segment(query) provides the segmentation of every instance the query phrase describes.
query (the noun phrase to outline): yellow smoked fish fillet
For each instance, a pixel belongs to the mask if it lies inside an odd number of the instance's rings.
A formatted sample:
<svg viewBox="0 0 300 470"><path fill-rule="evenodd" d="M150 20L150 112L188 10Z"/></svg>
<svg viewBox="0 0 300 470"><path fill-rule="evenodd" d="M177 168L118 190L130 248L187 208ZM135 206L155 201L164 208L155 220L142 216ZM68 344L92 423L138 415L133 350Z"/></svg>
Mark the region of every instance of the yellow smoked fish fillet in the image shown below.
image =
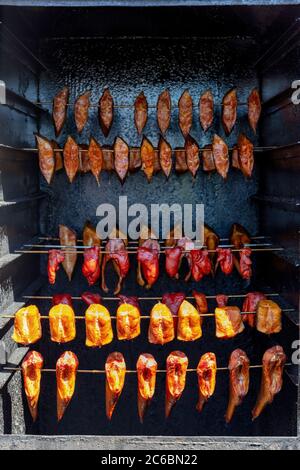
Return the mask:
<svg viewBox="0 0 300 470"><path fill-rule="evenodd" d="M27 345L32 344L36 342L41 338L42 334L40 315L38 308L34 305L30 305L22 308L16 312L14 322L14 329L12 339L16 342L23 345Z"/></svg>
<svg viewBox="0 0 300 470"><path fill-rule="evenodd" d="M49 312L50 329L51 339L53 342L63 343L71 341L75 338L76 334L75 319L74 311L69 305L63 304L59 304L52 307Z"/></svg>
<svg viewBox="0 0 300 470"><path fill-rule="evenodd" d="M130 340L140 335L140 312L137 307L127 303L123 303L118 307L116 315L117 319L116 323L118 340Z"/></svg>
<svg viewBox="0 0 300 470"><path fill-rule="evenodd" d="M151 354L145 353L139 356L136 366L137 370L138 386L138 412L141 423L143 422L144 415L147 407L150 403L155 391L156 380L157 362Z"/></svg>
<svg viewBox="0 0 300 470"><path fill-rule="evenodd" d="M174 331L174 322L172 314L168 307L164 304L158 303L154 305L151 311L150 317L150 321L148 333L148 339L150 343L155 344L164 344L169 342L173 340L175 336Z"/></svg>
<svg viewBox="0 0 300 470"><path fill-rule="evenodd" d="M217 369L216 358L215 353L209 352L202 355L198 364L197 368L199 399L196 407L198 411L202 411L204 405L207 401L213 394L215 389L216 381L216 373Z"/></svg>
<svg viewBox="0 0 300 470"><path fill-rule="evenodd" d="M63 416L68 405L73 396L75 388L77 370L79 364L77 356L73 352L67 351L61 355L56 364L57 395L57 418L59 422Z"/></svg>
<svg viewBox="0 0 300 470"><path fill-rule="evenodd" d="M215 311L216 335L217 338L221 338L226 339L231 338L242 332L245 329L242 319L241 313L239 308L235 306L224 306L226 307L216 308Z"/></svg>
<svg viewBox="0 0 300 470"><path fill-rule="evenodd" d="M256 326L257 330L263 333L268 334L278 333L281 331L282 327L281 313L281 309L278 304L277 304L271 300L264 299L259 301L257 308L256 321Z"/></svg>
<svg viewBox="0 0 300 470"><path fill-rule="evenodd" d="M166 396L165 411L165 415L167 418L170 414L172 408L181 396L185 387L186 379L186 374L188 366L188 358L183 352L179 351L174 351L167 357L166 368Z"/></svg>
<svg viewBox="0 0 300 470"><path fill-rule="evenodd" d="M111 419L115 407L123 389L125 379L126 367L125 361L123 355L118 352L112 352L107 358L105 366L106 376L106 415L109 420Z"/></svg>
<svg viewBox="0 0 300 470"><path fill-rule="evenodd" d="M100 347L110 343L113 339L113 333L110 314L106 307L100 304L91 304L88 308L85 313L86 337L86 346L91 347Z"/></svg>
<svg viewBox="0 0 300 470"><path fill-rule="evenodd" d="M201 319L200 315L197 309L188 301L184 300L181 304L178 311L177 339L183 341L193 341L200 338L202 336Z"/></svg>
<svg viewBox="0 0 300 470"><path fill-rule="evenodd" d="M40 392L41 372L43 365L43 357L39 352L33 351L28 352L23 361L21 367L25 392L30 413L34 422L37 418L38 404Z"/></svg>

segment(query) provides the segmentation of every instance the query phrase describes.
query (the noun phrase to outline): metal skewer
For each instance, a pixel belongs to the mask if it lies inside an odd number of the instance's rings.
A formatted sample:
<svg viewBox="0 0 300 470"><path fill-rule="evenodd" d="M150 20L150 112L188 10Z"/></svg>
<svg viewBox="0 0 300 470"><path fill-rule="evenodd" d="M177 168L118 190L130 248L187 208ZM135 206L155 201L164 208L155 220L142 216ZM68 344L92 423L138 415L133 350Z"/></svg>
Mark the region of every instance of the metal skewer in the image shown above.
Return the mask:
<svg viewBox="0 0 300 470"><path fill-rule="evenodd" d="M33 244L24 244L23 247L33 247L33 248L37 247L53 249L57 248L84 249L88 249L93 247L94 246L86 245L55 245ZM247 247L263 247L272 246L272 243L248 243L250 244L245 244L242 246ZM232 248L236 245L230 244L226 244L228 245L218 245L218 248ZM162 249L167 249L172 247L166 246L161 246ZM130 250L135 249L135 247L127 247L126 250ZM201 248L207 249L207 245L202 245ZM197 243L194 240L193 243Z"/></svg>
<svg viewBox="0 0 300 470"><path fill-rule="evenodd" d="M101 374L106 374L106 370L92 370L80 369L76 371L79 373ZM22 367L3 367L3 369L1 370L8 371L22 371ZM40 370L43 372L49 373L55 373L57 369L48 368L44 368ZM249 367L250 369L254 369L263 368L262 364L258 364L260 365L250 365ZM216 370L219 371L225 371L230 369L227 367L217 367ZM125 374L126 373L135 374L138 372L135 370L126 370ZM160 373L165 373L168 371L165 369L159 369L155 372ZM193 372L197 372L197 369L191 368L186 370L189 373ZM290 363L285 363L285 367L291 366L294 364Z"/></svg>
<svg viewBox="0 0 300 470"><path fill-rule="evenodd" d="M126 103L114 103L114 108L135 108L134 104ZM53 106L53 101L36 101L32 104L35 104L37 106L46 106L50 105ZM97 103L90 103L88 108L100 108L100 105ZM72 101L67 103L66 102L65 106L70 107L74 107L75 105L75 101ZM156 104L147 104L147 108L154 109L158 108ZM238 101L237 106L248 106L248 102L239 102ZM178 103L171 103L171 109L174 108L179 108ZM222 103L214 103L214 107L222 107L225 105ZM193 108L199 109L198 108L198 104L193 104Z"/></svg>
<svg viewBox="0 0 300 470"><path fill-rule="evenodd" d="M251 252L257 252L278 251L284 251L284 248L280 247L269 247L271 248L265 247L267 248L253 248L252 247ZM15 250L14 252L16 253L33 254L48 254L50 250ZM70 254L75 253L80 254L84 254L84 251L77 250L70 247L69 249L65 250L61 250L62 252ZM113 252L111 251L103 251L103 250L99 253L105 254L109 254L118 253L118 251ZM126 248L127 253L130 254L136 254L137 250L128 251ZM209 253L215 253L216 249L211 250L210 248L209 250L205 250ZM240 249L233 249L230 251L235 252L240 252L242 248ZM191 250L182 250L182 253L190 253ZM167 249L165 250L160 250L159 253L164 253L168 250Z"/></svg>
<svg viewBox="0 0 300 470"><path fill-rule="evenodd" d="M52 296L40 295L42 296L34 295L24 295L23 298L26 299L48 300L52 300ZM160 296L156 297L137 297L139 301L140 300L152 301L153 300L160 300L163 298ZM227 297L230 298L243 298L247 296L247 294L228 294ZM101 299L105 301L120 301L120 298L116 296L117 297L102 297L101 295ZM266 293L268 294L264 294L268 297L273 297L281 295L278 293ZM82 297L78 296L71 296L72 300L76 300L83 301ZM206 299L216 299L217 296L213 295L208 295L207 294ZM196 298L192 296L186 296L185 299L192 300Z"/></svg>
<svg viewBox="0 0 300 470"><path fill-rule="evenodd" d="M214 317L216 313L199 313L200 318L201 317ZM256 315L256 311L247 311L245 312L240 312L242 316L243 315L251 314ZM0 318L15 318L15 315L10 315L0 314ZM152 317L149 315L140 315L140 319L148 319ZM39 319L48 319L49 321L49 315L40 315ZM282 312L288 312L296 310L292 308L291 308L289 309L281 309ZM77 319L82 320L86 318L85 316L76 316L75 314L74 318ZM110 319L114 319L113 320L117 319L117 316L113 315L110 315ZM174 318L178 317L178 315L172 315Z"/></svg>
<svg viewBox="0 0 300 470"><path fill-rule="evenodd" d="M5 147L10 148L13 150L21 151L26 152L38 152L38 148L32 147L33 148L26 147L22 148L18 148L7 146ZM259 151L274 150L278 148L278 146L258 146L253 148L254 151ZM53 150L55 151L53 152L63 152L64 148L57 148ZM115 151L113 149L105 148L105 152L112 153ZM79 149L79 152L88 152L88 149ZM204 147L198 149L201 151L208 150ZM228 150L231 151L235 149L234 147L229 147ZM157 151L157 147L153 149Z"/></svg>
<svg viewBox="0 0 300 470"><path fill-rule="evenodd" d="M60 240L59 237L40 237L42 236L38 237L41 240L49 241L53 240L54 241L58 241ZM251 236L251 240L271 238L270 236ZM139 242L139 240L127 240L127 243L130 244L138 244ZM164 240L153 239L155 240L159 243L161 244L165 242ZM225 241L229 240L229 238L220 238L220 241ZM192 240L192 242L196 243L202 241L197 239L196 240ZM78 242L83 242L83 239L77 239ZM145 240L147 239L142 239Z"/></svg>

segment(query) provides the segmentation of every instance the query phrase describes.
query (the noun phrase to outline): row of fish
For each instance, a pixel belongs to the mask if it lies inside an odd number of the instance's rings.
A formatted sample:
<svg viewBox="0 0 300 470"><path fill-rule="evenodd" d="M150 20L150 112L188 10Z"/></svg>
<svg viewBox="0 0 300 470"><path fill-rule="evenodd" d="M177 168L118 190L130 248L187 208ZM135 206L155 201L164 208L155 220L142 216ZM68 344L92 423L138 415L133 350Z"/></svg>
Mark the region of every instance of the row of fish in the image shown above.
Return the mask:
<svg viewBox="0 0 300 470"><path fill-rule="evenodd" d="M263 353L261 387L254 407L252 411L252 419L257 418L268 404L272 403L274 396L281 391L283 379L283 371L286 360L286 356L281 346L274 346ZM249 389L250 376L249 372L250 360L242 349L236 349L231 354L228 366L229 372L229 399L225 417L227 424L231 421L236 407L241 404ZM56 364L57 398L57 420L61 420L74 394L76 381L76 376L79 364L77 356L73 352L67 351L61 355ZM189 361L186 355L180 351L174 351L169 354L166 361L166 383L165 414L168 418L173 407L180 398L185 388ZM138 389L138 412L141 423L143 422L146 410L155 394L157 369L158 365L152 354L144 353L139 356L136 366ZM113 352L107 358L105 365L106 385L106 415L109 420L111 419L119 398L124 387L126 372L126 365L124 357L120 352ZM42 355L35 351L30 351L26 356L21 365L25 392L30 412L34 422L37 418L40 390L41 374L44 363ZM199 398L196 408L200 413L206 403L215 393L217 365L215 353L209 352L201 356L197 369Z"/></svg>
<svg viewBox="0 0 300 470"><path fill-rule="evenodd" d="M281 318L282 314L280 306L271 300L266 299L263 294L256 292L247 294L243 307L244 315L238 306L226 306L228 299L225 295L216 296L218 305L213 315L209 313L205 294L193 291L196 307L185 299L185 293L170 293L163 296L162 301L155 304L152 309L149 317L141 314L141 309L137 297L119 296L119 305L115 316L111 317L107 308L101 302L99 294L85 293L81 296L89 305L83 317L78 317L85 320L86 340L85 344L89 347L101 347L112 342L114 335L112 327L112 318L116 320L117 340L132 340L141 334L141 319L150 318L148 332L148 341L153 344L158 344L162 345L168 343L176 338L181 341L194 341L202 337L203 316L214 316L216 337L222 339L231 339L245 330L244 322L248 323L262 333L267 334L279 333L282 328ZM76 325L71 296L67 294L53 295L52 301L53 305L45 319L49 319L51 340L58 343L64 343L74 340L76 336ZM41 316L38 307L34 305L29 305L17 311L14 318L14 329L12 339L20 344L26 345L35 343L42 338Z"/></svg>
<svg viewBox="0 0 300 470"><path fill-rule="evenodd" d="M198 283L205 276L210 275L214 276L218 268L226 275L230 275L235 267L242 278L248 280L252 277L251 247L247 246L251 243L251 237L244 227L236 223L231 226L229 240L233 248L219 246L220 238L211 227L205 224L203 241L205 248L197 249L195 242L187 237L175 238L177 227L170 231L165 242L166 248L162 249L154 233L148 228L142 229L138 247L134 250L137 254L137 283L141 286L150 289L157 282L159 275L159 257L162 252L165 256L165 268L169 277L179 279L181 265L185 258L187 262L188 271L185 277L185 282L191 278ZM119 238L122 234L116 228L106 243L104 250L101 250L101 241L97 234L96 230L90 222L86 222L83 231L83 258L82 273L90 285L96 284L101 274L101 288L108 293L105 277L106 267L111 260L118 277L118 282L114 292L116 295L121 291L122 282L129 272L130 266L129 253L135 254L128 247L128 241L125 237ZM59 225L59 238L62 249L50 249L48 257L48 278L50 284L54 284L61 263L70 281L71 280L77 259L77 233L65 225Z"/></svg>
<svg viewBox="0 0 300 470"><path fill-rule="evenodd" d="M90 138L89 145L78 144L73 137L69 135L62 150L55 141L38 134L36 136L40 170L49 185L52 182L55 172L64 168L71 184L78 173L86 173L91 172L99 185L100 175L103 170L116 172L121 183L125 181L128 171L132 173L142 169L149 183L155 174L162 171L168 179L174 166L173 157L175 153L175 171L180 174L189 171L195 177L202 163L203 172L217 172L222 178L226 179L231 164L233 168L241 171L245 177L251 178L254 165L254 148L252 143L244 134L240 134L237 142L232 151L232 157L230 162L228 145L218 134L213 135L212 144L207 144L201 152L197 141L190 135L186 135L184 148L173 149L167 140L161 136L156 149L149 139L144 136L140 147L130 147L122 137L116 137L113 147L101 146L94 137Z"/></svg>
<svg viewBox="0 0 300 470"><path fill-rule="evenodd" d="M234 87L224 95L222 102L222 124L226 135L230 134L237 120L237 110L238 104L237 91ZM114 114L114 101L109 89L106 88L100 98L98 104L98 112L100 127L105 137L107 137L113 124ZM178 102L178 123L181 131L184 137L188 135L192 127L193 119L193 100L189 90L185 90L182 94ZM65 87L54 96L53 105L53 109L52 113L56 136L60 135L67 117L67 109L69 102L69 89ZM172 105L169 90L165 89L158 97L156 109L158 126L162 134L165 134L170 126ZM206 132L213 125L214 115L214 98L211 91L207 90L200 97L198 106L199 110L199 118L202 129ZM74 107L74 114L76 127L78 132L82 132L88 120L89 113L91 92L87 91L81 95L75 100ZM136 98L134 104L134 121L137 132L141 134L146 125L148 118L148 103L146 97L142 91ZM249 125L255 134L261 111L261 99L258 91L255 87L251 92L248 98L248 117Z"/></svg>

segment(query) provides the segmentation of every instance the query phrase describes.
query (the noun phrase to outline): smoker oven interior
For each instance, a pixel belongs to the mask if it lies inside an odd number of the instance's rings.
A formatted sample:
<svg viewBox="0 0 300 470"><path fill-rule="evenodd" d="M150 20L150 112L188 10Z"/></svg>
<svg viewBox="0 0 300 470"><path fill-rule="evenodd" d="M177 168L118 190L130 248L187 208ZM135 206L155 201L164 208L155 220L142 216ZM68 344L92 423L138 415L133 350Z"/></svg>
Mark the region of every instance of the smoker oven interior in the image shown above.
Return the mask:
<svg viewBox="0 0 300 470"><path fill-rule="evenodd" d="M103 202L117 204L119 195L128 196L128 203L141 202L147 205L158 202L205 203L205 219L221 237L227 237L232 223L239 222L253 235L263 234L271 237L273 242L286 249L281 252L254 255L254 274L250 286L236 274L229 277L206 278L199 284L169 280L164 273L162 257L159 282L152 288L150 295L158 296L168 292L183 291L189 295L195 287L209 295L221 293L242 293L254 290L280 292L280 306L296 309L284 315L282 332L271 339L249 329L232 340L221 342L214 337L214 321L205 319L202 339L194 343L173 342L163 346L150 345L147 340L147 322L142 322L142 335L129 343L116 340L98 351L84 346L84 322L77 322L76 341L61 346L50 341L48 322L43 321L43 337L33 348L44 355L45 367L52 368L63 350L72 350L77 354L81 369L103 369L107 355L116 350L123 352L128 369L134 369L139 353L151 352L162 369L169 352L179 349L186 353L191 367L196 367L202 353L214 350L219 366L226 366L232 350L239 347L247 352L252 364L260 364L263 352L273 344L282 344L290 362L292 342L298 338L299 274L298 244L300 187L298 183L300 165L299 108L290 103L291 82L297 78L300 48L300 8L273 6L105 8L1 7L0 79L6 83L7 105L0 105L1 136L0 143L1 192L0 297L2 313L12 314L26 302L23 295L49 295L64 292L79 296L88 287L81 273L81 258L77 263L72 282L67 281L63 270L59 271L55 286L49 286L46 276L46 256L14 252L38 235L58 236L58 224L62 223L76 230L79 238L86 219L97 224L96 207ZM169 88L173 103L188 88L196 103L201 92L210 87L217 103L231 86L237 86L239 101L245 102L251 90L258 85L265 103L257 137L251 132L247 122L246 108L239 107L238 121L233 132L226 140L229 146L235 145L239 131L245 132L256 146L277 146L275 150L256 153L254 176L247 181L240 172L231 169L225 182L216 173L209 176L199 171L193 184L190 173L178 175L173 171L168 182L162 174L155 175L149 185L141 171L129 176L122 187L115 174L102 173L99 188L91 174L77 176L73 184L69 184L65 172L57 173L50 187L39 173L36 152L25 152L19 149L35 147L34 131L54 139L50 104L43 104L43 111L34 102L49 103L64 84L70 87L71 100L90 88L92 102L97 102L105 85L109 87L116 102L133 102L140 91L144 91L149 103L154 104L161 90ZM56 386L54 374L43 374L38 420L33 424L27 408L19 372L0 371L1 401L1 433L55 435L60 434L222 436L293 436L297 435L297 368L284 373L283 390L255 422L251 423L251 412L259 387L261 370L251 370L250 391L228 426L223 419L228 397L228 372L218 373L216 392L200 416L195 410L197 395L197 376L188 373L186 389L167 421L164 417L165 377L158 376L156 393L143 425L138 422L136 377L129 373L112 422L108 423L105 416L105 377L97 375L78 374L75 394L62 421L56 422ZM102 144L112 144L115 136L121 136L132 146L140 146L141 139L133 126L133 110L120 108L116 110L112 129L107 140L100 131L96 110L91 108L88 122L81 136L77 135L71 109L59 142L62 146L69 134L85 144L92 133ZM2 364L19 366L27 348L17 348L11 339L13 320L1 318L2 362ZM223 136L218 108L213 127L204 135L195 109L191 134L203 146L210 141L214 131ZM167 137L172 147L183 146L183 138L177 124L177 110L173 108L171 124ZM124 283L122 293L129 295L145 295L145 291L135 283L135 265ZM155 145L159 137L154 108L150 109L145 134ZM40 311L47 313L50 307L50 301L36 301ZM148 315L154 302L144 300L141 311ZM84 305L79 301L75 305L76 314L84 315ZM105 302L111 313L116 311L116 302ZM108 284L113 286L114 278L112 273ZM90 289L99 292L99 286Z"/></svg>

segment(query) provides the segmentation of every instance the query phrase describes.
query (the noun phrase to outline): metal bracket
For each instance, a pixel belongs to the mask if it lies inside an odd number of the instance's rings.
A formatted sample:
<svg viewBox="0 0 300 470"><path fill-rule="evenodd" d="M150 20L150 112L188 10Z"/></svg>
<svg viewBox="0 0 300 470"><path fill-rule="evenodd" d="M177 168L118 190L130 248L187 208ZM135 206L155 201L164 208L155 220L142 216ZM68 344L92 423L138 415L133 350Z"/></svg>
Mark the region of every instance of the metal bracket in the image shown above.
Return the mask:
<svg viewBox="0 0 300 470"><path fill-rule="evenodd" d="M0 80L0 104L6 104L6 85L4 81Z"/></svg>

